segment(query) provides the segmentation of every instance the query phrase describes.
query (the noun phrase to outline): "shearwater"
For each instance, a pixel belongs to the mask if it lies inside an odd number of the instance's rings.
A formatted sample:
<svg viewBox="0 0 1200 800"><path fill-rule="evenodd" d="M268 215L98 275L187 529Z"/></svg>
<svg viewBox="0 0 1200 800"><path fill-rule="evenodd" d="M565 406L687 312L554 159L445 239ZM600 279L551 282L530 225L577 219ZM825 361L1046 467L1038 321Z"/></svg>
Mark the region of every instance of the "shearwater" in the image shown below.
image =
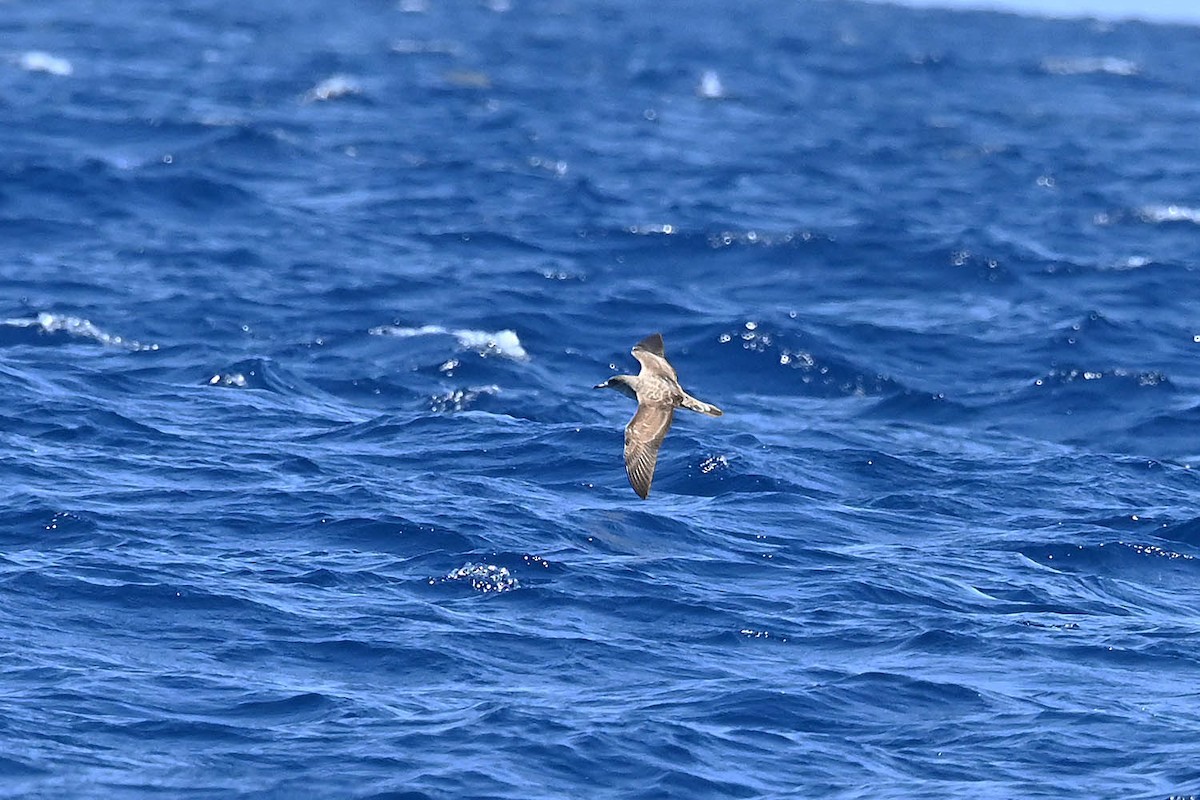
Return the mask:
<svg viewBox="0 0 1200 800"><path fill-rule="evenodd" d="M672 423L675 409L681 407L716 418L724 414L720 408L694 398L680 386L676 372L665 356L663 338L659 332L648 336L633 347L631 353L642 365L638 375L616 375L593 388L611 388L637 400L639 407L625 429L624 457L628 479L635 492L644 500L648 497L661 445Z"/></svg>

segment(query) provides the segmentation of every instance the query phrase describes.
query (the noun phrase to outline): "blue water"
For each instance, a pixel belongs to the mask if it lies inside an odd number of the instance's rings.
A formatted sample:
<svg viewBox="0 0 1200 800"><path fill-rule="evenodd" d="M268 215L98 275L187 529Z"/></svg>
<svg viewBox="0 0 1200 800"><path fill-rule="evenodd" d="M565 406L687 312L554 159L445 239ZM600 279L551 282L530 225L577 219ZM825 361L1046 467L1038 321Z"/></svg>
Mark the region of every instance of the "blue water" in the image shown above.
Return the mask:
<svg viewBox="0 0 1200 800"><path fill-rule="evenodd" d="M1200 794L1200 39L1196 28L815 2L744 4L564 0L119 3L70 0L0 7L0 794L7 797L354 798L1162 798ZM659 330L686 388L727 412L718 420L682 412L665 444L649 501L632 494L620 458L630 401L592 385L636 366L628 348Z"/></svg>

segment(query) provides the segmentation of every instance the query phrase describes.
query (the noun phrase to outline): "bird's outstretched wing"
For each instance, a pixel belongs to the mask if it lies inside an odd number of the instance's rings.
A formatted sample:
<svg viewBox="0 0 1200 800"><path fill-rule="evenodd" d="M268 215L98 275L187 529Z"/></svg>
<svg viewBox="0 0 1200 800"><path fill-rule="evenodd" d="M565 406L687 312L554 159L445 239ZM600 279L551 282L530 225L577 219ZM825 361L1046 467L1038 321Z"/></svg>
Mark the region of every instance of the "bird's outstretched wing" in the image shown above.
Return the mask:
<svg viewBox="0 0 1200 800"><path fill-rule="evenodd" d="M626 428L625 437L624 455L628 479L633 489L643 500L648 497L655 470L659 449L672 423L674 408L668 405L642 403Z"/></svg>
<svg viewBox="0 0 1200 800"><path fill-rule="evenodd" d="M631 353L641 364L643 371L665 375L672 380L678 380L675 370L667 360L665 356L663 339L660 333L654 333L644 339L632 348Z"/></svg>
<svg viewBox="0 0 1200 800"><path fill-rule="evenodd" d="M653 333L642 340L634 346L633 351L644 350L652 353L661 357L665 357L664 346L664 341L661 333Z"/></svg>

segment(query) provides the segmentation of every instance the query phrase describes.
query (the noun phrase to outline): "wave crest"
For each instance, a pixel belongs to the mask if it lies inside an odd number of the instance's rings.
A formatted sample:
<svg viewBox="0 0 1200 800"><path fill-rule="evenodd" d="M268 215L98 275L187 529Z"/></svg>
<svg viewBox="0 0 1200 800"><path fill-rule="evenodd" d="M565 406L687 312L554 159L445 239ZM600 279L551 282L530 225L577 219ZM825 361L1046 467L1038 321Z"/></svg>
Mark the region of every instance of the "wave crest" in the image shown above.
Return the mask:
<svg viewBox="0 0 1200 800"><path fill-rule="evenodd" d="M32 318L12 318L4 320L1 324L10 328L30 330L39 336L51 336L60 335L64 337L89 339L104 345L135 351L154 351L159 349L159 345L144 343L115 334L111 334L103 330L87 319L69 315L60 315L47 312L41 312Z"/></svg>
<svg viewBox="0 0 1200 800"><path fill-rule="evenodd" d="M457 339L460 347L464 350L472 350L483 356L496 356L505 357L515 360L528 360L528 354L522 345L518 336L513 330L508 329L492 332L468 329L450 330L440 325L426 325L418 328L393 325L384 325L371 328L368 333L372 335L402 337L406 338L433 335L449 335Z"/></svg>

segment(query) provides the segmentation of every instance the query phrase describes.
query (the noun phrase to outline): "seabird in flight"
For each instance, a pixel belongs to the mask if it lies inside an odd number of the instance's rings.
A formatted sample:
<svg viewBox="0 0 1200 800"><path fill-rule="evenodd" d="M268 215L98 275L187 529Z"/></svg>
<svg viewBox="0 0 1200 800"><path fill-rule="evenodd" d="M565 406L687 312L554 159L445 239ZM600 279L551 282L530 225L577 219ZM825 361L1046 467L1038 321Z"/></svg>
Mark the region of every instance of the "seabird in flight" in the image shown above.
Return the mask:
<svg viewBox="0 0 1200 800"><path fill-rule="evenodd" d="M665 357L663 339L660 333L653 333L634 346L631 353L642 365L638 375L616 375L593 388L611 388L637 400L639 407L625 429L624 456L629 483L642 500L648 498L660 447L672 423L675 409L681 407L716 418L723 414L722 409L695 399L681 387L675 370Z"/></svg>

